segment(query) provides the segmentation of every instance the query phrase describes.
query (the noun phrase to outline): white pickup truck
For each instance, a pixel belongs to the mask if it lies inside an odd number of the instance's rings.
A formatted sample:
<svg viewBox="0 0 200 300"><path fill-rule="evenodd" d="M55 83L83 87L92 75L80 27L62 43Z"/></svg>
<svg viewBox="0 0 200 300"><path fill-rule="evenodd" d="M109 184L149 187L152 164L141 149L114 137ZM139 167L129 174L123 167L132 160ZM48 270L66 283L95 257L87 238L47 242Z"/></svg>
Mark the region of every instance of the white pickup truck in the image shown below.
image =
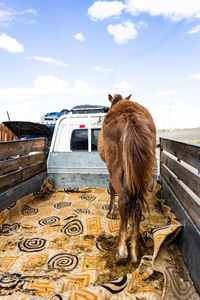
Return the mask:
<svg viewBox="0 0 200 300"><path fill-rule="evenodd" d="M47 170L49 177L54 180L55 188L63 188L68 187L73 188L78 186L103 187L108 187L108 179L109 181L108 172L106 166L99 156L97 149L98 136L101 128L103 119L105 115L104 111L108 108L95 106L80 106L73 109L71 113L61 116L57 121L53 137L47 162Z"/></svg>

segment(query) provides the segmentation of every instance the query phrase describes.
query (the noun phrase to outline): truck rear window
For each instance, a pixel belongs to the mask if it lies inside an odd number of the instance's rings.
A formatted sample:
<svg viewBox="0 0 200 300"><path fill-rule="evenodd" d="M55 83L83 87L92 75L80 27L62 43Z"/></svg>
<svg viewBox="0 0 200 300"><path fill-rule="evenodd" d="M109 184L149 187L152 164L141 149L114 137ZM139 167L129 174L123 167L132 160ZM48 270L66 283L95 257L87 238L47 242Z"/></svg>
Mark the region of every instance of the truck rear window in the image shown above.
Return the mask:
<svg viewBox="0 0 200 300"><path fill-rule="evenodd" d="M88 129L76 129L74 130L73 130L71 138L71 147L70 147L72 151L83 150L88 151ZM93 151L97 151L98 138L100 130L101 129L92 129L91 132L91 150Z"/></svg>

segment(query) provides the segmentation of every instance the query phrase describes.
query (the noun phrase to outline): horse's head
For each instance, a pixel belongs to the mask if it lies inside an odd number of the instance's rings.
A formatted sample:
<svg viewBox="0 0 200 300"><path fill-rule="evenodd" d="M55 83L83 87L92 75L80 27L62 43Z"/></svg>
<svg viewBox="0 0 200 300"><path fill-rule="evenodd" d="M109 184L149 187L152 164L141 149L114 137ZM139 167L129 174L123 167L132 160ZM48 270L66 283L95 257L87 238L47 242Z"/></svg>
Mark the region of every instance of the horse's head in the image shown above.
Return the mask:
<svg viewBox="0 0 200 300"><path fill-rule="evenodd" d="M131 98L132 94L131 93L128 97L124 98L119 94L115 94L113 98L110 94L108 94L108 98L111 103L111 107L118 102L122 100L129 100Z"/></svg>

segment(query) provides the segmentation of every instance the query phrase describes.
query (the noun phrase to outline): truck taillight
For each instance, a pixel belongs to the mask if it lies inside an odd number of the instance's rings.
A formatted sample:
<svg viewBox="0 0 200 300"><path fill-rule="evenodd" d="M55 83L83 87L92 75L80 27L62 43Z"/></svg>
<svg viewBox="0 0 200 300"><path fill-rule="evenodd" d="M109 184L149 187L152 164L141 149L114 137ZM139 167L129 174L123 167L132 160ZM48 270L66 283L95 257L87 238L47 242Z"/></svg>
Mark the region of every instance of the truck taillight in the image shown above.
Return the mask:
<svg viewBox="0 0 200 300"><path fill-rule="evenodd" d="M85 128L85 125L79 125L79 128Z"/></svg>

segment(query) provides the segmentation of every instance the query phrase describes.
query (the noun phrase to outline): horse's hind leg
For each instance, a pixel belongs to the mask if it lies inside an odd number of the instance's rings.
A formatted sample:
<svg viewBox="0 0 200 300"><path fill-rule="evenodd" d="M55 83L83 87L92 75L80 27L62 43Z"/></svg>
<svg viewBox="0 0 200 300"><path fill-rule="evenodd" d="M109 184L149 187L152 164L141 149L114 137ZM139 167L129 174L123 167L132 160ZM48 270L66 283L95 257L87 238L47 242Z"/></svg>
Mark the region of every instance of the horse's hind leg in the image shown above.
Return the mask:
<svg viewBox="0 0 200 300"><path fill-rule="evenodd" d="M118 202L121 221L120 224L119 237L117 251L116 258L118 259L122 259L127 258L128 254L127 245L126 246L127 225L130 214L131 208L131 200L129 196L127 194L125 188L124 190L123 181L123 172L122 168L118 165L114 166L112 164L112 168L108 168L110 175L110 181L112 185L118 196Z"/></svg>
<svg viewBox="0 0 200 300"><path fill-rule="evenodd" d="M131 254L132 260L135 264L137 262L139 254L140 254L139 238L140 236L139 230L141 215L142 212L138 202L136 202L133 208L131 216L133 218L132 221L133 222L132 229L133 230L132 234L131 247Z"/></svg>
<svg viewBox="0 0 200 300"><path fill-rule="evenodd" d="M115 196L115 191L113 187L111 182L109 183L110 193L110 201L109 210L107 214L107 217L112 219L114 214L114 210Z"/></svg>
<svg viewBox="0 0 200 300"><path fill-rule="evenodd" d="M118 202L120 215L121 219L119 234L118 248L117 251L116 258L119 259L123 258L127 258L128 254L126 242L127 229L127 225L130 214L131 208L131 203L130 198L127 194L124 188L119 195L118 198L119 198Z"/></svg>

